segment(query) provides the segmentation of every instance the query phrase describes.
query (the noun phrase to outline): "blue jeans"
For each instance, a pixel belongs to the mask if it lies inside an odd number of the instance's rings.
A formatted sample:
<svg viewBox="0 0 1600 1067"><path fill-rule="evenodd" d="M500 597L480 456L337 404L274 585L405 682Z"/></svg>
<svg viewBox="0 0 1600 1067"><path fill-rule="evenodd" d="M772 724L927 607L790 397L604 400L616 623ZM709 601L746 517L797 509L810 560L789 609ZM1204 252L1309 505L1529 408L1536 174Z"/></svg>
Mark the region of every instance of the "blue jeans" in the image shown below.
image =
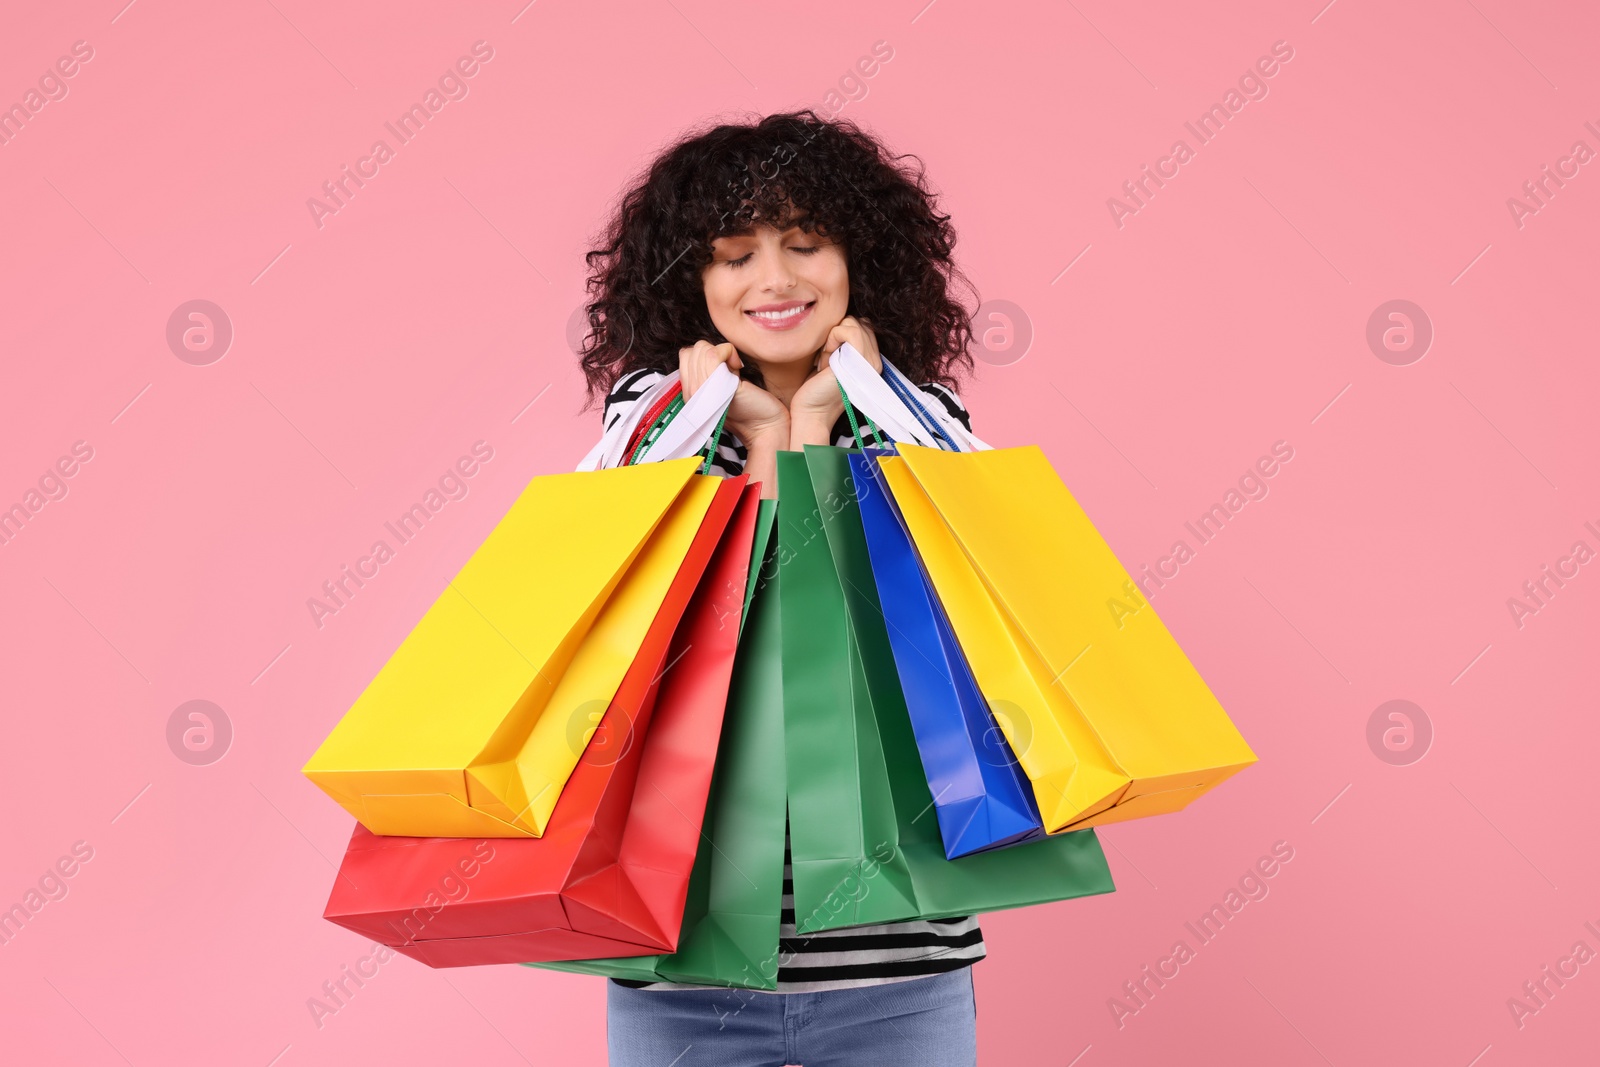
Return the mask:
<svg viewBox="0 0 1600 1067"><path fill-rule="evenodd" d="M970 965L943 974L880 985L817 992L780 994L742 990L644 990L607 982L607 1034L611 1067L883 1067L976 1067L976 1011Z"/></svg>

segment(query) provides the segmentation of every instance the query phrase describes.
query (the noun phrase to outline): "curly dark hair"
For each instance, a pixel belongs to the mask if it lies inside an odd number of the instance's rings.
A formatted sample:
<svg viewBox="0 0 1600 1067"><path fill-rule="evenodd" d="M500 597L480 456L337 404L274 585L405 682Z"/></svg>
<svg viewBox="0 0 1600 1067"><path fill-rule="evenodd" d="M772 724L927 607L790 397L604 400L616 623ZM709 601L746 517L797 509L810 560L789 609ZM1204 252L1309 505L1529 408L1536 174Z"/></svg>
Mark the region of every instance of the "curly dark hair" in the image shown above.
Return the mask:
<svg viewBox="0 0 1600 1067"><path fill-rule="evenodd" d="M725 342L711 321L700 279L717 237L748 233L758 224L800 228L842 243L849 264L849 313L871 326L882 350L913 381L957 386L956 371L971 372L972 309L951 291L975 295L953 259L955 232L948 215L939 213L920 158L891 154L876 138L848 120L825 120L808 110L770 115L748 124L722 124L691 132L661 153L621 196L596 249L588 252L588 332L580 352L591 406L623 375L638 369L676 370L679 349L701 339ZM760 369L748 359L742 376L761 383Z"/></svg>

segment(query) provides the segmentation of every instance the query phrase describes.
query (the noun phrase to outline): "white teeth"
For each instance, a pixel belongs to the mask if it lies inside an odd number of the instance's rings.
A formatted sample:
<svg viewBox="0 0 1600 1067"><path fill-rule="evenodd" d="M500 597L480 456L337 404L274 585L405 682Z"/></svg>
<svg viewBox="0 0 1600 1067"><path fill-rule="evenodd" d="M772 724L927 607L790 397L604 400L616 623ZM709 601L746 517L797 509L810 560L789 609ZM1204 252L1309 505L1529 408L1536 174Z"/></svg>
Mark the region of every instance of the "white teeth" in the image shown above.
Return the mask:
<svg viewBox="0 0 1600 1067"><path fill-rule="evenodd" d="M752 311L747 314L768 321L780 321L801 316L807 309L806 304L797 307L779 311Z"/></svg>

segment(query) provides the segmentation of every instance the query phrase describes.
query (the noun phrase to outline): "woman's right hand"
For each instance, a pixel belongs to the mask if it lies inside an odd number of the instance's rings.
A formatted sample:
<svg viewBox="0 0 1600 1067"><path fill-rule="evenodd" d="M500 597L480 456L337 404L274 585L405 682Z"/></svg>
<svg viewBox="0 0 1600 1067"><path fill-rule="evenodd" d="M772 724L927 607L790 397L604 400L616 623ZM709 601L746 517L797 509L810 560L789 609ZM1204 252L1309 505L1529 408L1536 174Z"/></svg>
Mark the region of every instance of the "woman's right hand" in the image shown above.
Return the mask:
<svg viewBox="0 0 1600 1067"><path fill-rule="evenodd" d="M778 398L751 382L741 379L727 413L726 425L747 445L756 438L771 434L787 441L789 416L788 410ZM694 345L680 349L679 368L685 399L689 398L708 380L719 364L726 364L735 375L742 367L742 361L733 343L714 344L702 339Z"/></svg>

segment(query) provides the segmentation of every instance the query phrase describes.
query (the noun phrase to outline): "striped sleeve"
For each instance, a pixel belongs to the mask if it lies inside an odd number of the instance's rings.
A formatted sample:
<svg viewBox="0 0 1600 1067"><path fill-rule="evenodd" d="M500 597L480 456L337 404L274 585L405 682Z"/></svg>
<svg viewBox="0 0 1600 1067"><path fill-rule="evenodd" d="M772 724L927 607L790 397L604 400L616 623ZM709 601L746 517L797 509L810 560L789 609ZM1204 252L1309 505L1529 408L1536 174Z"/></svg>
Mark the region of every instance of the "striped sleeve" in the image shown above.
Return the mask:
<svg viewBox="0 0 1600 1067"><path fill-rule="evenodd" d="M972 432L972 427L970 414L961 399L949 388L939 383L928 383L918 387L920 392L938 401L952 417L959 421L966 430Z"/></svg>
<svg viewBox="0 0 1600 1067"><path fill-rule="evenodd" d="M711 471L723 477L735 476L743 472L748 456L747 449L731 431L724 427L719 435L716 450L711 462Z"/></svg>
<svg viewBox="0 0 1600 1067"><path fill-rule="evenodd" d="M613 385L608 394L603 409L603 432L607 432L630 411L644 393L665 375L659 371L646 368L623 374Z"/></svg>

